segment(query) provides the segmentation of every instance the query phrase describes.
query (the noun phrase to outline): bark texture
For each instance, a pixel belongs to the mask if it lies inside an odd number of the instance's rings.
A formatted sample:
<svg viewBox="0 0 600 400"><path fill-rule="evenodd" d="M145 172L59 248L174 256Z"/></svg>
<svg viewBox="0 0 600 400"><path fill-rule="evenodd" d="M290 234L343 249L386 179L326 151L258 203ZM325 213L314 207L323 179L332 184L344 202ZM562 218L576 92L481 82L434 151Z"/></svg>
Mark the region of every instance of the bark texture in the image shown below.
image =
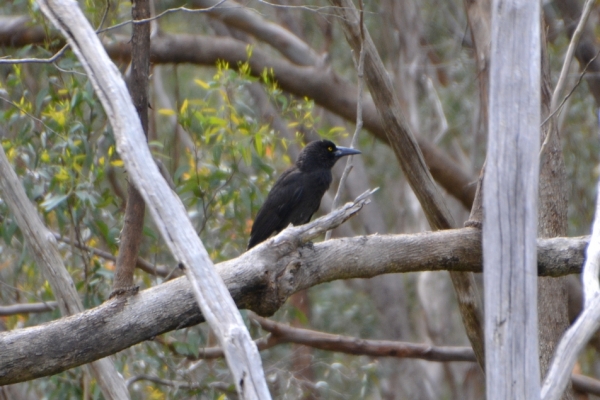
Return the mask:
<svg viewBox="0 0 600 400"><path fill-rule="evenodd" d="M556 123L547 123L542 128L542 141L549 134L549 141L540 159L539 194L538 237L545 238L564 236L567 232L567 190L566 173L559 133ZM543 379L545 376L561 337L569 326L568 303L568 277L559 277L555 278L541 277L538 280L538 315L540 370ZM550 86L551 80L546 45L545 35L542 35L542 47L541 114L544 121L549 114L552 95ZM566 400L575 398L572 390L569 386L561 399Z"/></svg>

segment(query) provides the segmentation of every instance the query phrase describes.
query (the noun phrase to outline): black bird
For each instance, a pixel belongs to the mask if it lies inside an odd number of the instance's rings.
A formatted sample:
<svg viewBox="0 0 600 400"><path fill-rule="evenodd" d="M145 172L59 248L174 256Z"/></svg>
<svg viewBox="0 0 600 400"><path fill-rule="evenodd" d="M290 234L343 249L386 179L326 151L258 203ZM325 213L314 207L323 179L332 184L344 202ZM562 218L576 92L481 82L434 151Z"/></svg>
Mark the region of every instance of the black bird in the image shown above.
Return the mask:
<svg viewBox="0 0 600 400"><path fill-rule="evenodd" d="M360 154L360 151L354 149L336 146L333 142L326 140L312 141L301 151L294 166L290 167L278 178L259 211L253 224L247 249L251 248L267 239L274 233L278 233L291 223L295 226L309 222L313 214L319 209L321 200L324 194L328 189L332 181L331 169L340 158L349 155Z"/></svg>

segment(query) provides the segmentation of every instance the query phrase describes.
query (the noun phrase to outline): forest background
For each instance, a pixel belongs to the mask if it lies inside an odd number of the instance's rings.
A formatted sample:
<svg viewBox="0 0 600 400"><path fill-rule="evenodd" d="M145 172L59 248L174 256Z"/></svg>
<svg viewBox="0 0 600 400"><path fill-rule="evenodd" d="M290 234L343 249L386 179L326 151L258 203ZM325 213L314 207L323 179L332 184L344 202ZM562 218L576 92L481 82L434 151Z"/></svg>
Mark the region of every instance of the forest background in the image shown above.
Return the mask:
<svg viewBox="0 0 600 400"><path fill-rule="evenodd" d="M305 142L325 137L345 146L351 143L356 120L359 81L353 56L335 13L325 3L305 1L236 3L229 1L207 11L202 11L220 2L197 0L189 3L163 2L150 5L154 15L173 10L148 23L151 38L148 142L154 156L184 204L195 229L214 263L230 260L244 253L252 220L276 177L293 162ZM285 327L242 312L253 337L261 341L264 372L274 398L483 398L484 378L472 355L463 356L468 341L449 275L432 271L381 275L370 279L338 280L295 293L271 319L305 331L280 332ZM77 58L68 48L50 63L26 62L0 64L0 125L3 149L47 227L56 235L61 255L87 310L103 304L111 294L127 199L127 173L116 149L112 128ZM486 65L477 33L475 5L484 11L486 3L386 1L365 3L364 22L390 75L408 125L417 138L431 173L439 185L457 227L468 220L486 150L487 132ZM599 10L594 8L567 80L566 101L556 123L564 160L564 174L557 190L565 199L560 237L590 234L598 177L597 102L599 98L596 31ZM203 358L218 342L206 323L165 333L119 352L113 360L127 381L132 398L184 398L197 395L212 399L236 393L223 358ZM351 200L370 188L380 188L358 214L333 232L333 237L424 232L432 228L398 165L369 95L364 95L362 109L365 128L358 133L356 145L364 154L353 159L353 168L342 190L344 200ZM3 200L0 204L2 248L0 256L0 320L5 331L35 326L60 318L53 291L27 247L18 223ZM0 41L5 58L51 58L66 43L33 2L15 1L0 5ZM120 24L131 19L131 3L79 3L124 77L131 76L131 24ZM319 331L342 335L359 348L356 338L421 343L447 347L471 361L436 361L384 356L385 352L357 355L336 345L319 346ZM556 1L543 5L543 23L550 84L553 88L582 5L575 1ZM2 390L27 398L101 398L101 389L85 369L76 368ZM150 217L145 218L135 282L142 291L182 274ZM580 309L582 288L575 276L551 279L546 312L549 342L555 341ZM598 376L597 343L594 339L579 359L577 372ZM322 214L331 209L334 189L323 199ZM334 171L337 183L344 167L341 162Z"/></svg>

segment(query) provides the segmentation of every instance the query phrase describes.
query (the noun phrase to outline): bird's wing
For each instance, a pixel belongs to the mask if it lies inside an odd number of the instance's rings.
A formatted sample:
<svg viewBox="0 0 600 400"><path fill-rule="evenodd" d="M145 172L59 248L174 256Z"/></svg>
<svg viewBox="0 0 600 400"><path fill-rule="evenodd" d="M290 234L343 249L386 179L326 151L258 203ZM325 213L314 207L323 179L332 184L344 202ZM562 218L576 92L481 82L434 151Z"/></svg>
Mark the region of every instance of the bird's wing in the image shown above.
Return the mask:
<svg viewBox="0 0 600 400"><path fill-rule="evenodd" d="M301 172L295 168L290 168L281 175L269 193L264 203L260 209L256 217L252 227L248 249L270 237L273 233L278 232L284 228L289 224L292 212L298 205L302 199L304 187Z"/></svg>

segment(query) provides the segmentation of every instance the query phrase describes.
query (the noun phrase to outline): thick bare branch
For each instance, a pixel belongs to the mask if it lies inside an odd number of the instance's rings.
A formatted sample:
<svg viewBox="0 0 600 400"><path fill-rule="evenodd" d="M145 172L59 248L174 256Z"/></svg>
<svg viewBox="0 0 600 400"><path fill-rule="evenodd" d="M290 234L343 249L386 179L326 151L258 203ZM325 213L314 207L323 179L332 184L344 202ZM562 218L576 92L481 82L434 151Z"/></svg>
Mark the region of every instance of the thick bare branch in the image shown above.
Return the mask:
<svg viewBox="0 0 600 400"><path fill-rule="evenodd" d="M318 284L338 279L367 278L387 273L433 270L481 271L481 233L478 229L464 228L459 230L451 230L410 235L375 235L331 240L308 247L295 248L291 253L283 255L272 239L235 259L216 265L217 270L239 307L250 309L262 315L272 315L291 294ZM189 283L185 278L178 278L142 292L129 298L113 299L100 306L77 315L40 326L0 334L0 385L17 382L53 374L114 353L165 332L200 323L203 318L194 299ZM556 276L580 272L587 244L587 238L556 238L538 240L538 269L541 275ZM287 243L302 243L298 238Z"/></svg>

